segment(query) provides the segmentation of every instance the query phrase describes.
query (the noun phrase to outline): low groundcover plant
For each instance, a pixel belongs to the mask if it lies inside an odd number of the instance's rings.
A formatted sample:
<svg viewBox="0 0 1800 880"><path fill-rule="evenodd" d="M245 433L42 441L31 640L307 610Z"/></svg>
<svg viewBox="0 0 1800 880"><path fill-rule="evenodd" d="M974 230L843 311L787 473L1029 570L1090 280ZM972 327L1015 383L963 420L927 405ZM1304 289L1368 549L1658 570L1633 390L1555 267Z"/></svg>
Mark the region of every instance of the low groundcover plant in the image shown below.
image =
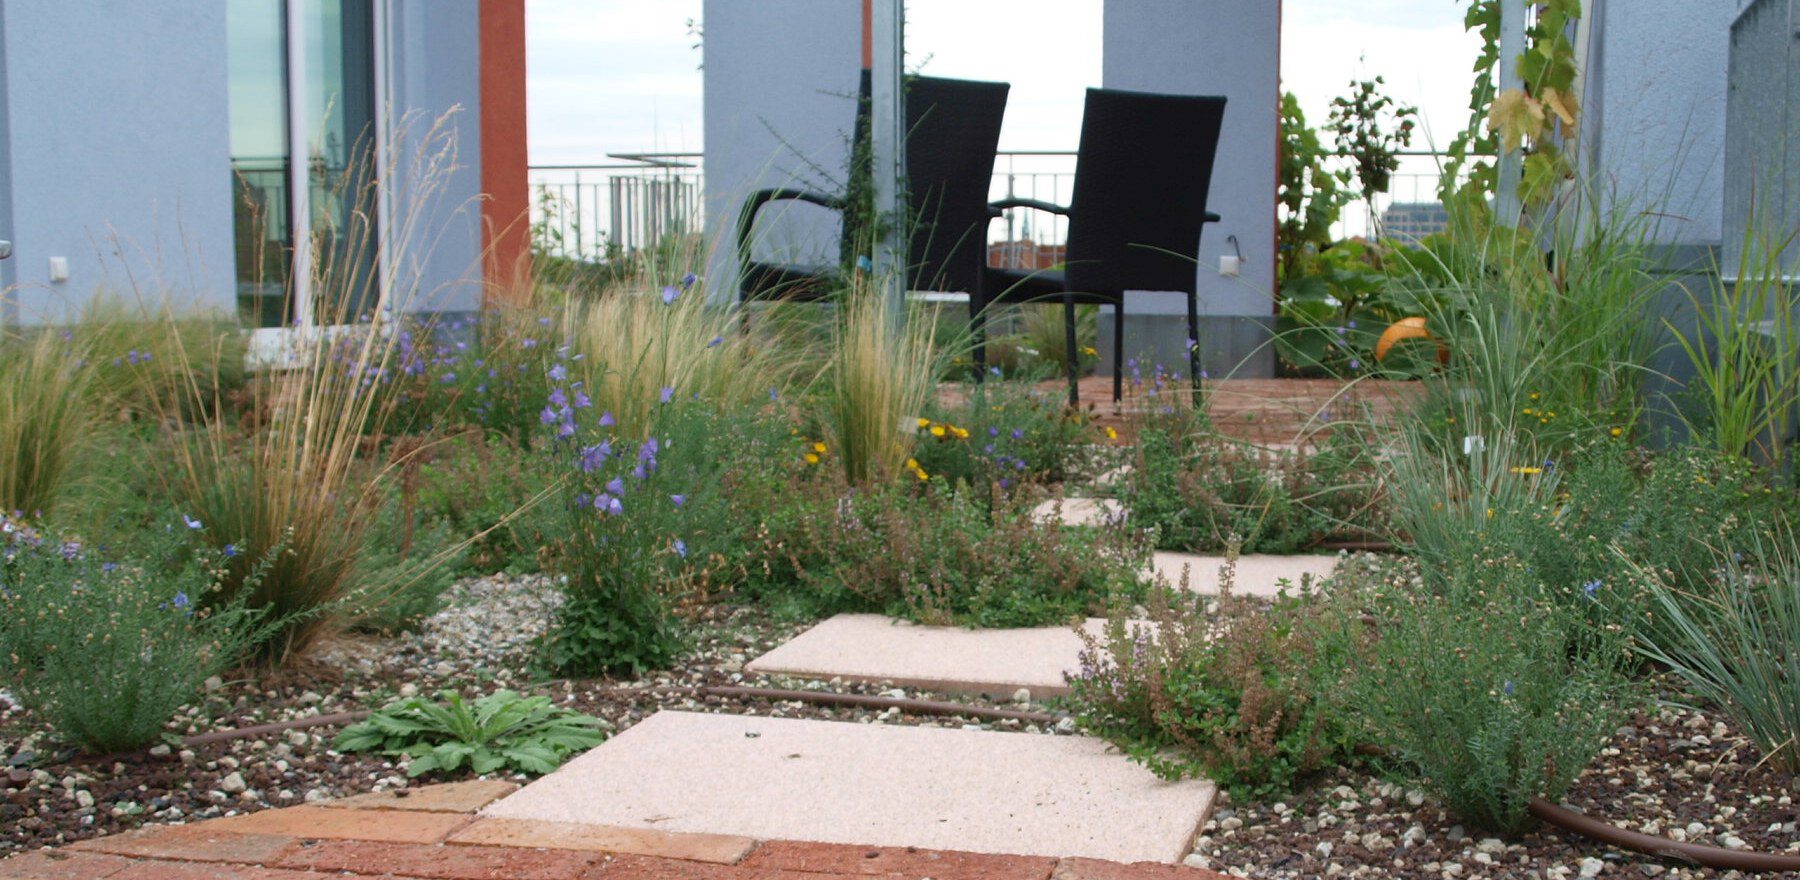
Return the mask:
<svg viewBox="0 0 1800 880"><path fill-rule="evenodd" d="M419 696L403 699L374 712L368 719L344 729L334 741L334 749L353 752L374 751L384 755L408 757L407 774L415 777L430 773L450 774L465 767L476 775L505 770L536 774L550 773L573 753L590 748L606 740L605 723L596 718L554 706L547 696L523 696L511 690L503 690L469 701L454 691L440 691L438 703Z"/></svg>

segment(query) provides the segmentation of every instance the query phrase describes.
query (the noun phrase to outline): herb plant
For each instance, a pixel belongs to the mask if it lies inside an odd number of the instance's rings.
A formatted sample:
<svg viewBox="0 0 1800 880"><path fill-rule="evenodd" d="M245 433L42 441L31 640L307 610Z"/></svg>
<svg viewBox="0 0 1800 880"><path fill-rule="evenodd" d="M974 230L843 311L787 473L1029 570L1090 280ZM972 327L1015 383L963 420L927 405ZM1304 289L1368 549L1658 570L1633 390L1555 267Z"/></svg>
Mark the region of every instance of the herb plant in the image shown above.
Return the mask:
<svg viewBox="0 0 1800 880"><path fill-rule="evenodd" d="M334 741L334 749L353 752L374 751L384 755L408 757L408 774L415 777L430 773L450 774L465 768L478 775L513 770L536 775L551 772L573 753L598 745L606 739L604 721L556 706L546 696L523 696L511 690L503 690L469 701L454 691L440 691L438 703L422 697L406 698L379 709L366 720L345 728Z"/></svg>

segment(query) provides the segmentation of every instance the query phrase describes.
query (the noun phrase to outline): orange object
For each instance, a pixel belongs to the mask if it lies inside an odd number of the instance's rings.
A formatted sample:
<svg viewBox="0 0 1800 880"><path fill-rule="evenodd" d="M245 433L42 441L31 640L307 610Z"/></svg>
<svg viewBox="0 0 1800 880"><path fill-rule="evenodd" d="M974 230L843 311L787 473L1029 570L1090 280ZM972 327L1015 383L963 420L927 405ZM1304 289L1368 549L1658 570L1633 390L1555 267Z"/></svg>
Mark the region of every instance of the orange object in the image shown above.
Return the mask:
<svg viewBox="0 0 1800 880"><path fill-rule="evenodd" d="M1425 317L1408 317L1400 320L1389 326L1379 338L1375 348L1376 361L1384 360L1390 349L1399 342L1410 339L1428 339L1435 340L1435 336L1429 331ZM1447 364L1449 359L1449 349L1440 341L1437 346L1439 364Z"/></svg>

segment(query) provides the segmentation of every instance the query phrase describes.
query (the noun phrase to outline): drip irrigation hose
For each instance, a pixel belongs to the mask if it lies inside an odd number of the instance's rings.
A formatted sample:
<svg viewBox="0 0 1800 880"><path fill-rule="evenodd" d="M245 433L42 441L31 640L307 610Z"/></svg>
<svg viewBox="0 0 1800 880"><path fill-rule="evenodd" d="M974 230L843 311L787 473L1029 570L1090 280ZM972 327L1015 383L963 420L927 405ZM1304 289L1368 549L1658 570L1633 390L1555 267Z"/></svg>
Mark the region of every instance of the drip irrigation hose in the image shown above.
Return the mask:
<svg viewBox="0 0 1800 880"><path fill-rule="evenodd" d="M729 686L702 686L698 687L662 687L638 689L610 688L604 690L617 695L656 693L687 694L735 699L761 699L881 709L898 708L904 713L922 715L956 715L999 720L1016 720L1029 723L1055 724L1065 716L1043 712L989 707L954 702L818 691ZM271 723L212 731L182 738L183 746L190 747L245 739L293 730L352 723L363 720L372 713L368 710L356 710ZM115 753L85 759L97 762L120 759L133 753Z"/></svg>
<svg viewBox="0 0 1800 880"><path fill-rule="evenodd" d="M1672 840L1668 838L1626 830L1604 821L1587 816L1538 798L1528 804L1529 813L1546 823L1619 848L1716 869L1755 872L1784 871L1800 871L1800 856L1750 852Z"/></svg>

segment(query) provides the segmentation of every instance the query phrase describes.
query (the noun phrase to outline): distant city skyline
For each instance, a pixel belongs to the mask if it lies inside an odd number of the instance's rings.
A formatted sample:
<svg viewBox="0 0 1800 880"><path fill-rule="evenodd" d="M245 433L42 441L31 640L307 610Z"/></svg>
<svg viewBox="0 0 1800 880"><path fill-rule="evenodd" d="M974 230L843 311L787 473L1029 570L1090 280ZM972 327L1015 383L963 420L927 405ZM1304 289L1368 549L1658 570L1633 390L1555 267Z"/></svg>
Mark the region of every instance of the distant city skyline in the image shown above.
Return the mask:
<svg viewBox="0 0 1800 880"><path fill-rule="evenodd" d="M605 153L627 151L698 151L703 147L701 50L688 22L700 23L702 0L529 0L527 8L530 160L536 165L604 162ZM938 75L1007 80L1013 84L1001 149L1073 149L1079 132L1082 89L1101 80L1101 0L908 0L908 66ZM1391 96L1420 108L1423 127L1416 148L1443 147L1468 122L1467 97L1478 40L1463 30L1461 4L1451 0L1284 0L1282 87L1299 95L1310 124L1323 124L1332 98L1345 92L1351 80L1384 75Z"/></svg>

